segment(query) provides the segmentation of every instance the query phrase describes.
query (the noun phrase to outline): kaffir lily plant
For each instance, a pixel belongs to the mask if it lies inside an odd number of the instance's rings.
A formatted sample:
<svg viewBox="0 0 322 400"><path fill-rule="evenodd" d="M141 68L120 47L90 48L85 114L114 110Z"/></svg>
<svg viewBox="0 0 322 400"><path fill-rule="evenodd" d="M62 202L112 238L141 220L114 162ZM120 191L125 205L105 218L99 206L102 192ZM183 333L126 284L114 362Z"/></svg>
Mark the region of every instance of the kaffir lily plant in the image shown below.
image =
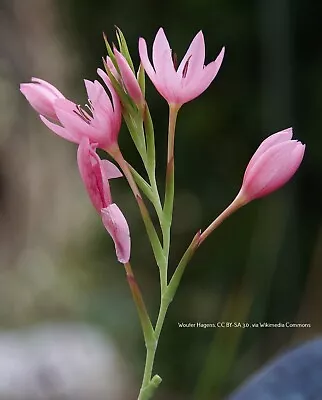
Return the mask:
<svg viewBox="0 0 322 400"><path fill-rule="evenodd" d="M152 51L153 65L149 59L146 41L140 37L139 44L140 66L136 74L125 39L121 31L117 28L119 50L105 39L108 55L103 61L105 68L97 71L105 86L98 81L85 81L88 103L84 108L69 100L56 88L44 80L32 77L32 82L21 84L20 89L47 127L58 135L78 145L77 158L80 174L90 198L114 244L118 261L124 265L127 278L140 319L146 348L146 360L143 378L138 400L150 399L161 381L160 375L153 375L155 357L158 343L168 308L173 299L187 264L202 242L232 213L252 200L267 195L285 184L297 170L303 158L305 146L292 138L292 128L286 129L270 136L262 142L247 166L239 193L229 206L205 229L197 232L180 261L172 277L168 277L168 266L174 195L174 143L177 115L182 106L202 94L216 77L224 58L224 47L216 59L205 67L205 45L202 31L195 36L179 66L175 65L173 54L163 29L159 28L154 41ZM127 180L137 202L160 274L160 290L161 296L159 313L155 324L152 323L130 263L131 248L130 229L122 212L112 199L109 180L123 175ZM160 197L155 172L156 164L153 122L145 95L145 72L169 106L168 145L164 200ZM147 180L143 177L126 161L118 144L122 115L147 173ZM145 203L148 199L154 207L162 233L162 239L158 235ZM107 160L101 160L96 152L97 148L105 150L118 166Z"/></svg>

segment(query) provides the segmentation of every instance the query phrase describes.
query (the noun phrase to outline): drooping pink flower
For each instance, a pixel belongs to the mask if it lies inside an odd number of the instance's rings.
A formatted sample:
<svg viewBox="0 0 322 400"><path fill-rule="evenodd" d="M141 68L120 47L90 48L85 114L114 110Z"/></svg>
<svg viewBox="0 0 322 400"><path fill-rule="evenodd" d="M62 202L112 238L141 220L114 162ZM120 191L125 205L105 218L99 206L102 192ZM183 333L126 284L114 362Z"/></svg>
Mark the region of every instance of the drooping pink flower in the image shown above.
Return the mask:
<svg viewBox="0 0 322 400"><path fill-rule="evenodd" d="M216 60L205 66L205 46L203 34L201 31L195 36L188 49L177 70L172 57L172 51L163 29L160 28L154 40L152 51L153 67L149 59L146 41L142 38L139 39L139 52L142 64L146 72L156 88L169 104L180 106L194 99L206 90L217 74L223 60L224 54L224 47L221 51Z"/></svg>
<svg viewBox="0 0 322 400"><path fill-rule="evenodd" d="M37 78L33 77L30 83L24 83L20 84L20 90L26 98L32 107L40 114L46 117L50 118L54 120L58 120L54 106L54 102L58 99L65 99L64 95L56 88L52 85L44 80Z"/></svg>
<svg viewBox="0 0 322 400"><path fill-rule="evenodd" d="M93 205L101 216L104 226L114 241L117 257L120 262L125 263L129 261L131 244L128 224L124 216L116 204L112 200L109 182L109 179L121 177L123 175L116 166L107 160L101 160L96 152L96 144L91 144L88 138L85 138L80 142L77 154L77 158L80 174Z"/></svg>
<svg viewBox="0 0 322 400"><path fill-rule="evenodd" d="M125 57L114 47L113 50L117 64L119 68L120 74L117 71L111 59L107 55L106 60L107 66L117 81L122 84L125 90L132 99L138 106L144 104L144 98L136 77L134 73L128 63ZM106 74L100 69L98 69L98 73L105 82L106 80Z"/></svg>
<svg viewBox="0 0 322 400"><path fill-rule="evenodd" d="M237 198L242 199L244 204L254 199L262 197L276 190L282 186L294 175L301 163L304 155L305 147L302 143L296 140L292 140L292 127L272 135L263 141L251 159L245 172L242 187Z"/></svg>
<svg viewBox="0 0 322 400"><path fill-rule="evenodd" d="M97 143L99 147L103 148L108 151L117 145L117 141L121 123L121 108L119 99L109 80L106 84L111 94L112 101L102 85L96 80L93 82L88 80L84 80L88 96L88 104L84 108L65 98L58 90L48 83L35 78L33 78L38 86L42 85L41 93L43 97L40 97L40 88L35 86L36 84L22 84L21 90L34 108L40 113L40 117L47 127L60 136L74 143L79 143L85 136L93 143ZM46 101L41 107L41 102L44 96L44 92ZM51 121L45 117L52 118L55 122Z"/></svg>

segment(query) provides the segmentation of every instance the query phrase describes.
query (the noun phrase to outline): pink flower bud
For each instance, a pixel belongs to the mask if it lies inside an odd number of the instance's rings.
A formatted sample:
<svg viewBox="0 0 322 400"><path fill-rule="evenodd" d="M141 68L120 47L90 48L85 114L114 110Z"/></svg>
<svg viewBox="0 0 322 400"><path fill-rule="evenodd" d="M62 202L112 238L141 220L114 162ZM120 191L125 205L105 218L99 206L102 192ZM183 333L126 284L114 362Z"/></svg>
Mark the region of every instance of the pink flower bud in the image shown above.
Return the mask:
<svg viewBox="0 0 322 400"><path fill-rule="evenodd" d="M124 56L115 48L113 49L116 61L120 70L122 81L126 90L128 94L133 100L137 105L144 104L144 98L142 92L135 75Z"/></svg>
<svg viewBox="0 0 322 400"><path fill-rule="evenodd" d="M292 127L270 136L262 142L250 161L245 172L242 187L237 197L245 204L250 201L267 195L281 187L294 175L301 163L304 155L305 147L302 143L292 139Z"/></svg>
<svg viewBox="0 0 322 400"><path fill-rule="evenodd" d="M128 224L124 216L116 204L112 200L109 182L109 179L120 177L122 174L116 166L107 160L101 160L96 152L96 145L90 143L88 138L84 138L81 142L78 149L77 158L80 174L93 205L101 216L104 226L114 241L117 257L120 262L125 263L129 261L131 244Z"/></svg>
<svg viewBox="0 0 322 400"><path fill-rule="evenodd" d="M163 29L160 28L154 40L152 52L153 66L149 60L146 41L142 38L139 39L139 52L142 64L146 72L156 88L169 104L180 106L185 103L191 101L205 91L216 76L223 60L224 54L224 47L221 51L216 60L205 66L205 44L203 34L201 31L195 36L188 49L178 68L175 64L172 55L172 51Z"/></svg>
<svg viewBox="0 0 322 400"><path fill-rule="evenodd" d="M241 207L253 200L269 194L284 185L294 174L300 165L304 155L305 147L302 143L292 139L292 127L270 136L263 141L251 159L245 172L242 186L237 196L232 202L201 234L199 244L200 244L227 218Z"/></svg>
<svg viewBox="0 0 322 400"><path fill-rule="evenodd" d="M61 92L49 83L41 79L37 78L32 78L32 83L24 83L20 84L20 90L26 98L32 107L40 114L51 119L58 120L54 106L55 100L65 98Z"/></svg>
<svg viewBox="0 0 322 400"><path fill-rule="evenodd" d="M114 47L113 49L115 57L120 72L119 74L110 57L106 56L106 65L109 70L114 77L124 89L129 96L131 97L135 104L139 106L144 104L145 100L135 75L124 56ZM102 78L105 83L110 82L110 80L108 76L102 69L98 68L97 71L98 75Z"/></svg>

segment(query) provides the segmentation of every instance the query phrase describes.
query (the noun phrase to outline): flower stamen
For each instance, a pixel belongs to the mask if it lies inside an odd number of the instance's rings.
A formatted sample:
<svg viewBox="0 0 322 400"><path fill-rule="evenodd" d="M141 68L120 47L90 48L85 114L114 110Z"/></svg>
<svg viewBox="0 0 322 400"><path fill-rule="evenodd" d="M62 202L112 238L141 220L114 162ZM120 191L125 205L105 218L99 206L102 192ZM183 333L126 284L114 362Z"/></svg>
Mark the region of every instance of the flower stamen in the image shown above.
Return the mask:
<svg viewBox="0 0 322 400"><path fill-rule="evenodd" d="M86 112L81 106L82 105L76 105L76 109L78 110L73 110L74 113L79 116L82 120L88 124L90 124L90 123L93 118L93 117ZM92 114L92 109L87 105L86 105L89 109L91 112Z"/></svg>
<svg viewBox="0 0 322 400"><path fill-rule="evenodd" d="M191 55L190 55L185 64L182 72L182 76L184 79L187 75L188 68L191 57Z"/></svg>
<svg viewBox="0 0 322 400"><path fill-rule="evenodd" d="M177 71L178 65L177 55L176 53L172 51L172 59L175 71L176 69Z"/></svg>

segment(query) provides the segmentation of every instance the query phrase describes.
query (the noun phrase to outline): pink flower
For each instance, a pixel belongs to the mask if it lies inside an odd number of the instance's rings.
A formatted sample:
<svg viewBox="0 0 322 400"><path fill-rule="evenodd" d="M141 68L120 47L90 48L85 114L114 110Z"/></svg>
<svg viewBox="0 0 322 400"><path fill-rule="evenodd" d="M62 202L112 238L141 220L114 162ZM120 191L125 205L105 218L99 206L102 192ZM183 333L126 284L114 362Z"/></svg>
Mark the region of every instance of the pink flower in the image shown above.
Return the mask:
<svg viewBox="0 0 322 400"><path fill-rule="evenodd" d="M102 221L106 229L114 241L117 258L122 263L128 262L130 257L130 250L131 246L129 228L126 219L116 204L112 200L109 183L109 179L120 177L122 174L116 166L109 161L100 159L96 152L96 144L91 144L88 138L84 138L80 143L78 149L77 158L80 174L92 202L97 211L101 215Z"/></svg>
<svg viewBox="0 0 322 400"><path fill-rule="evenodd" d="M292 127L270 136L262 142L250 161L245 172L242 187L237 197L244 204L254 199L262 197L276 190L282 186L294 175L301 163L304 155L305 147L302 143L292 139Z"/></svg>
<svg viewBox="0 0 322 400"><path fill-rule="evenodd" d="M32 83L24 83L20 84L20 90L26 98L32 107L40 114L51 119L58 120L54 106L55 100L60 99L65 99L62 93L51 84L41 79L32 77Z"/></svg>
<svg viewBox="0 0 322 400"><path fill-rule="evenodd" d="M93 82L88 80L84 80L88 96L88 105L84 108L65 98L58 90L48 83L35 78L32 79L41 84L21 84L21 90L33 107L41 114L40 117L47 127L60 136L72 142L79 143L85 136L89 139L91 143L97 143L99 147L103 148L108 151L117 145L117 141L121 123L121 108L119 99L115 91L110 82L105 82L111 94L112 101L101 84L96 80ZM44 115L56 121L55 123L44 117Z"/></svg>
<svg viewBox="0 0 322 400"><path fill-rule="evenodd" d="M114 47L113 49L116 61L120 71L120 75L117 71L111 59L107 55L106 60L107 66L117 81L123 86L125 90L132 99L138 106L144 104L144 98L136 77L134 73L128 63L125 57ZM105 82L106 80L105 73L99 69L98 73Z"/></svg>
<svg viewBox="0 0 322 400"><path fill-rule="evenodd" d="M221 51L216 60L206 66L204 65L205 57L205 46L203 34L201 31L196 35L189 47L177 70L173 62L171 49L163 29L160 28L154 40L152 52L153 67L148 56L146 41L142 38L139 39L139 51L142 64L146 72L156 88L162 96L166 99L168 103L179 106L194 99L206 90L217 74L223 60L224 54L224 47Z"/></svg>

